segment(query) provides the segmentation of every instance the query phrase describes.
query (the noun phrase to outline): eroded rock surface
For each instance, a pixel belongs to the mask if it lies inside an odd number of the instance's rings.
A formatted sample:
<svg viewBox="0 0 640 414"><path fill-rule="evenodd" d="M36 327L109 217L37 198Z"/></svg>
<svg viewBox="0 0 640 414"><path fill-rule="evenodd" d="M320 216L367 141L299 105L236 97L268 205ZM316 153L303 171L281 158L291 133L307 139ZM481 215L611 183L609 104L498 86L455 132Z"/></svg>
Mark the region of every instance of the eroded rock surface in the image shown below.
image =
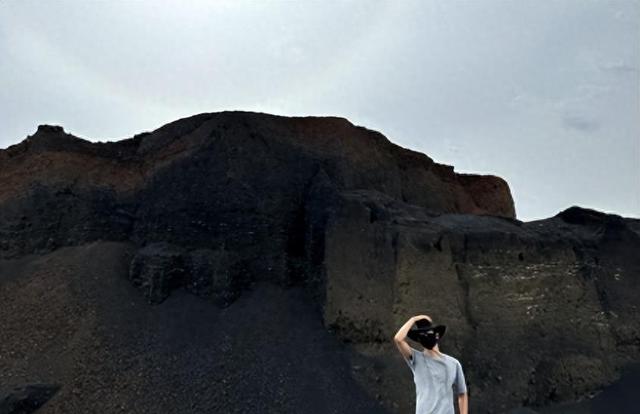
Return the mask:
<svg viewBox="0 0 640 414"><path fill-rule="evenodd" d="M375 348L374 343L385 344L410 315L427 313L449 327L441 349L464 362L473 408L492 407L500 413L520 405L539 407L555 402L578 400L616 380L623 366L640 360L640 313L635 299L640 291L640 236L636 229L639 221L577 207L570 208L549 219L527 222L502 217L459 214L432 215L412 205L406 205L379 193L355 191L342 193L342 199L327 227L323 268L326 275L324 320L343 339L382 358L388 347Z"/></svg>
<svg viewBox="0 0 640 414"><path fill-rule="evenodd" d="M439 164L423 154L397 146L382 135L337 117L283 117L260 113L226 112L197 115L121 141L92 143L68 134L59 126L41 126L33 136L0 152L0 298L6 304L0 312L7 331L25 341L18 326L26 326L36 339L27 346L15 339L0 345L8 356L0 374L29 378L44 369L32 361L47 360L47 378L62 382L62 396L54 398L49 412L76 412L87 408L85 401L99 401L103 387L116 387L117 395L100 406L108 412L126 406L130 412L144 412L151 405L162 412L193 412L271 408L295 413L307 404L290 396L298 384L320 413L352 406L361 411L411 412L415 398L411 375L391 339L410 315L427 313L450 327L441 349L462 361L469 385L471 412L492 413L579 399L615 380L623 365L640 360L640 329L636 302L640 272L640 221L573 206L548 219L524 223L517 219L508 184L499 177L455 173L452 166ZM207 324L221 324L226 311L237 305L256 283L304 290L306 303L277 312L279 293L264 293L263 335L251 334L256 324L238 319L221 330ZM218 335L242 335L253 347L238 344L228 356L240 358L234 368L241 367L242 357L265 349L275 365L240 378L229 369L219 371L221 387L213 389L204 384L216 365L202 352ZM296 360L323 378L324 393L314 393L312 384L289 371L282 387L272 382L244 406L240 396L228 394L270 382L274 367L286 365L289 352L309 358ZM309 334L322 342L327 329L339 340L345 356L331 368L324 350L304 354ZM180 410L170 376L182 363L180 381L188 381L190 370L198 373L200 391L181 384L177 389L195 405ZM295 344L283 331L300 329L296 324L316 318L319 323ZM55 256L56 270L29 273L29 262ZM149 372L142 361L173 357L186 348L196 359L178 357ZM110 272L87 269L78 263L93 259ZM90 256L115 247L118 253L100 260ZM116 371L134 366L141 377L123 376ZM345 392L325 392L339 377ZM136 389L157 397L135 401ZM70 352L58 339L58 331L69 337ZM148 306L142 313L129 288ZM51 321L51 329L40 326L45 314ZM65 357L50 360L53 348ZM345 361L350 361L349 377L345 378ZM109 307L121 309L112 317Z"/></svg>

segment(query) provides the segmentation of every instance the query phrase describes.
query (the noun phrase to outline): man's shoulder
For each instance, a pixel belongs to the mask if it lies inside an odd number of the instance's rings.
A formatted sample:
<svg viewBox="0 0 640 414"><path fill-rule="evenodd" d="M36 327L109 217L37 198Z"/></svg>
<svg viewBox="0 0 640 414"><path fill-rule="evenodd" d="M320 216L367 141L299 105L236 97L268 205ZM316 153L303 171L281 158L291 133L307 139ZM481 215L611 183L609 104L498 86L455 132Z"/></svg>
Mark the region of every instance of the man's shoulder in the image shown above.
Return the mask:
<svg viewBox="0 0 640 414"><path fill-rule="evenodd" d="M443 354L447 360L448 359L452 364L460 364L459 360L456 358L448 354L444 354L443 352Z"/></svg>

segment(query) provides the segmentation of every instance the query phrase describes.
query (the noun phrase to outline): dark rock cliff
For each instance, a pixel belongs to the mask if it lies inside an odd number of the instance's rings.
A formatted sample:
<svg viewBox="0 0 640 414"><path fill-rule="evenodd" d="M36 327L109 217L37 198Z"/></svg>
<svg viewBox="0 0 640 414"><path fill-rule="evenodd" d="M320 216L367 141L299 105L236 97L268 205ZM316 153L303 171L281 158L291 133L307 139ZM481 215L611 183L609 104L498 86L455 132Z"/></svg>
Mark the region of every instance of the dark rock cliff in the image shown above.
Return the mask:
<svg viewBox="0 0 640 414"><path fill-rule="evenodd" d="M638 221L574 206L549 219L526 222L494 216L477 216L466 214L444 214L433 216L416 207L365 191L344 192L325 234L326 248L322 268L327 282L324 322L337 330L339 337L378 359L385 359L386 347L373 345L386 343L391 333L406 320L406 316L425 310L450 328L443 342L448 352L465 363L472 407L482 412L504 412L519 405L538 407L554 402L580 400L618 378L621 368L640 359L640 315L637 304L640 270ZM394 377L385 375L382 389L394 387Z"/></svg>
<svg viewBox="0 0 640 414"><path fill-rule="evenodd" d="M136 400L133 389L119 388L117 395L132 412L153 406L163 412L198 412L216 407L229 412L260 408L282 412L300 412L306 402L272 398L274 393L296 393L301 387L319 412L344 412L346 407L371 413L373 405L392 413L411 410L415 396L410 374L390 339L411 314L427 313L450 327L441 349L462 361L468 380L472 412L505 412L511 408L578 399L613 381L624 364L640 359L640 325L634 299L638 296L640 221L573 206L549 219L524 223L517 220L508 184L498 177L455 173L453 167L436 163L426 155L397 146L382 135L337 117L284 117L244 111L195 115L119 142L93 143L67 134L60 126L41 126L33 136L0 152L0 298L14 304L1 310L2 322L17 339L5 342L2 355L67 352L68 347L87 356L51 366L47 374L12 357L0 361L0 381L10 382L7 372L22 381L61 383L61 388L43 410L82 411L82 401L99 401L96 382L133 383L149 393L171 390L170 374L158 379L141 366L139 378L121 378L113 359L137 366L131 350L159 363L161 373L198 360L202 376L180 376L179 396ZM290 335L286 329L311 331L325 347L304 352L317 357L303 363L321 377L289 370L281 385L260 386L265 392L243 401L235 374L250 353L254 359L268 354L276 367L291 363L284 353L303 353L305 337L297 346L277 341ZM298 314L271 311L255 316L270 335L238 331L230 321L253 330L254 321L241 318L253 306L276 307L282 302ZM209 361L200 349L218 337L243 339L233 352L223 348ZM57 266L49 277L27 271L27 260L50 256ZM17 332L27 319L27 328L51 332L29 348ZM303 294L292 299L261 288L265 283ZM29 285L50 299L34 310ZM62 320L76 342L67 345L56 333ZM100 261L100 280L79 274ZM258 371L245 384L268 382L269 372ZM206 381L206 369L215 370L224 386ZM184 355L172 350L171 341L188 341ZM152 305L128 309L137 301L128 288ZM60 315L42 327L43 311ZM179 401L187 393L194 407L181 407ZM91 255L105 251L108 259L91 257L84 246L91 246ZM71 391L84 385L92 397ZM196 335L197 329L210 329L212 337ZM336 381L344 382L340 390L326 391ZM317 320L316 328L301 328L302 323ZM151 345L150 335L170 343ZM197 398L188 383L202 387ZM202 299L210 308L188 304ZM173 353L177 359L170 365L164 359ZM122 317L115 323L109 309ZM127 312L140 313L127 321ZM91 340L107 345L90 347Z"/></svg>

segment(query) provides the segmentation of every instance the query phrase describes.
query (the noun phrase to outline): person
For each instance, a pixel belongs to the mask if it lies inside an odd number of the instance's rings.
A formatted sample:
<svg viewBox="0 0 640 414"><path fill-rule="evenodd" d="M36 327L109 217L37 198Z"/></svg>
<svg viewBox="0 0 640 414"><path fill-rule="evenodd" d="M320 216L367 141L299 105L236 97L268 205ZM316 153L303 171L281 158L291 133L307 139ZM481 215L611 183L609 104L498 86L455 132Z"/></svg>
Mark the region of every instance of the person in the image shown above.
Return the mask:
<svg viewBox="0 0 640 414"><path fill-rule="evenodd" d="M438 343L446 331L446 325L434 325L431 317L427 315L418 315L409 319L398 331L394 337L394 342L413 373L416 390L416 414L454 414L453 393L455 389L460 414L468 414L468 398L466 382L460 362L455 358L440 351ZM406 341L407 336L419 343L425 348L422 352L410 346ZM416 328L411 329L415 323Z"/></svg>

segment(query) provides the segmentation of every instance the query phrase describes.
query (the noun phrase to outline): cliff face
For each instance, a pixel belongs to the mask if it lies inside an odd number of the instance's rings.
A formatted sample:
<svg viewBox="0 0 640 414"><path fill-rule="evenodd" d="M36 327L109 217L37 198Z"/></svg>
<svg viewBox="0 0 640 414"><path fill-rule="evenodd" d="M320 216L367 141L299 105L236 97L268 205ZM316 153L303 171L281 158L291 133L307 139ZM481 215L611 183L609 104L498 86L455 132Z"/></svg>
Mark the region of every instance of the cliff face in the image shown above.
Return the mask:
<svg viewBox="0 0 640 414"><path fill-rule="evenodd" d="M514 216L514 208L507 184L496 176L457 176L452 167L435 163L425 155L403 149L391 143L379 133L355 126L341 118L290 118L243 112L225 112L198 115L168 124L155 131L114 143L91 143L64 133L61 127L41 126L34 135L2 152L0 168L2 215L0 222L0 256L8 258L31 252L41 252L95 240L130 240L141 246L149 246L136 261L133 278L138 285L147 286L149 278L175 279L165 283L195 285L198 281L187 275L150 276L142 262L149 260L149 265L172 249L188 249L184 258L173 260L175 266L191 266L193 274L208 263L222 261L226 269L206 291L214 290L221 303L237 294L249 280L276 280L287 284L297 278L305 209L309 190L320 177L325 177L337 190L372 189L435 212L469 212ZM149 296L156 302L167 296L165 286L157 286ZM477 187L483 187L483 195L472 194Z"/></svg>
<svg viewBox="0 0 640 414"><path fill-rule="evenodd" d="M452 166L438 164L425 155L397 146L378 133L334 117L283 117L243 111L196 115L119 142L93 143L71 136L58 127L42 125L34 135L0 152L0 297L15 304L3 310L2 321L11 333L27 320L27 330L39 328L30 313L58 314L75 337L68 362L50 367L47 378L39 378L38 366L18 363L16 358L0 361L0 371L22 379L63 385L48 406L50 412L82 410L82 401L98 401L96 381L133 382L106 373L123 368L97 356L107 348L121 361L132 361L132 348L156 361L161 355L148 349L146 331L170 341L176 324L209 324L202 314L178 323L167 302L187 313L198 296L209 303L213 336L252 338L222 323L227 308L240 324L254 325L239 316L250 306L241 302L256 283L303 290L305 299L288 299L265 290L253 299L268 309L283 301L297 304L298 317L271 311L258 317L267 331L286 338L282 325L319 320L309 333L324 341L341 340L332 351L347 354L333 365L319 357L307 363L323 375L322 385L346 381L331 402L313 390L310 375L288 372L287 383L251 400L249 406L221 392L245 392L237 383L229 388L207 385L205 370L217 370L221 379L234 378L233 369L242 369L242 355L260 355L255 346L279 364L289 363L269 336L257 335L258 340L223 354L233 368L220 369L198 351L210 341L193 331L180 331L193 355L158 365L161 373L198 360L209 402L194 397L186 385L180 392L196 399L194 408L181 407L179 395L167 401L151 397L146 403L161 411L200 412L205 408L273 407L272 392L294 392L305 386L319 413L350 406L369 412L377 399L388 412L410 411L415 397L410 374L390 338L411 314L427 313L450 327L441 349L459 358L466 370L473 412L497 412L521 405L533 405L578 398L615 379L621 365L640 358L639 326L634 300L638 293L639 221L573 207L549 219L526 223L517 220L508 184L498 177L455 173ZM25 339L6 342L2 351L26 354L60 352L66 346L53 329L40 326L58 340L37 337L39 345L23 350ZM66 261L88 262L104 248L109 253L96 280L76 275L87 268L69 266ZM56 257L59 268L46 277L28 272L24 264L39 257ZM81 380L92 397L74 395L70 383L81 365L97 371ZM50 295L50 304L35 311L28 284L40 285L37 295ZM288 400L285 394L276 409L290 413L306 406L306 402ZM110 308L119 309L120 323L108 318L82 322L92 311L107 316ZM143 405L126 386L117 395L142 411ZM154 328L135 318L125 321L127 312L146 314ZM136 298L158 306L126 309ZM269 373L262 371L246 384L266 382ZM134 383L150 392L153 382L138 378ZM159 393L172 383L161 375ZM73 352L96 356L78 362ZM354 370L347 376L341 370L350 362ZM309 353L331 358L312 346ZM91 299L103 287L106 298ZM91 347L92 337L108 345ZM169 344L155 349L169 354ZM228 406L213 404L226 399Z"/></svg>
<svg viewBox="0 0 640 414"><path fill-rule="evenodd" d="M627 219L577 207L570 208L549 219L525 223L500 217L457 214L430 215L420 209L369 191L341 192L339 205L327 226L322 271L327 284L324 320L343 339L376 362L386 359L388 337L411 315L427 312L449 328L442 343L444 352L458 357L465 366L473 407L483 412L505 412L520 405L539 408L554 402L581 400L617 379L623 367L640 360L640 313L636 304L640 287L640 247L639 220ZM362 380L367 387L394 390L396 378L391 374L382 374L382 385Z"/></svg>

